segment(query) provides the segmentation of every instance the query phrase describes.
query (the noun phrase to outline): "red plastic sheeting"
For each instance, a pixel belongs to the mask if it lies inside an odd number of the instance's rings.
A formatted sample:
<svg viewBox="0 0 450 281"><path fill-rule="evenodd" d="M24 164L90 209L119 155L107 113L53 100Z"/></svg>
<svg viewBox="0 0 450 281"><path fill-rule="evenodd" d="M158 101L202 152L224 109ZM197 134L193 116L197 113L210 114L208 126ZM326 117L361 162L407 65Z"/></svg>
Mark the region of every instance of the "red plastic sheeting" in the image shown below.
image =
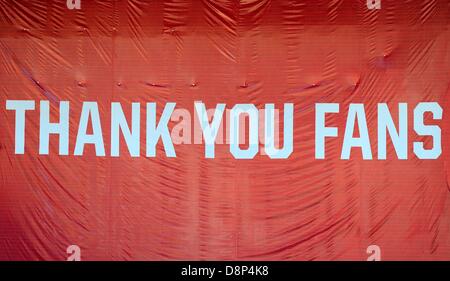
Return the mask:
<svg viewBox="0 0 450 281"><path fill-rule="evenodd" d="M450 259L450 164L449 159L450 59L449 32L450 6L447 0L401 1L382 0L380 10L369 10L365 0L271 1L181 1L81 1L81 9L69 10L64 0L0 1L0 260L66 260L68 245L79 245L82 260L240 259L301 260L367 259L366 249L370 245L380 246L382 259ZM216 159L205 159L203 144L176 144L177 158L167 158L160 142L156 158L132 158L121 139L121 157L96 157L93 146L86 146L84 157L73 156L82 101L98 101L107 156L110 148L110 103L120 101L128 118L131 113L131 102L157 102L160 115L166 102L176 102L178 107L194 112L194 102L201 100L211 109L218 103L227 103L227 109L238 103L255 103L259 109L266 103L275 103L278 108L287 102L295 103L294 152L287 160L273 160L258 154L253 160L234 160L227 145L216 145ZM409 125L415 104L423 101L437 101L444 110L444 119L438 122L442 130L443 153L438 160L419 160L412 152L412 141L423 140L431 146L431 138L417 136L410 126L408 160L397 160L392 144L388 141L388 160L362 161L360 150L354 149L351 160L339 160L348 103L365 103L373 152L376 156L376 104L385 101L394 109L399 102L408 102ZM51 137L50 155L39 155L39 106L27 113L26 149L24 155L14 154L14 113L5 109L6 99L50 100L52 122L58 121L58 101L70 101L70 156L58 156L58 138ZM328 124L339 127L339 137L327 141L326 160L314 160L314 105L317 101L340 103L341 111Z"/></svg>

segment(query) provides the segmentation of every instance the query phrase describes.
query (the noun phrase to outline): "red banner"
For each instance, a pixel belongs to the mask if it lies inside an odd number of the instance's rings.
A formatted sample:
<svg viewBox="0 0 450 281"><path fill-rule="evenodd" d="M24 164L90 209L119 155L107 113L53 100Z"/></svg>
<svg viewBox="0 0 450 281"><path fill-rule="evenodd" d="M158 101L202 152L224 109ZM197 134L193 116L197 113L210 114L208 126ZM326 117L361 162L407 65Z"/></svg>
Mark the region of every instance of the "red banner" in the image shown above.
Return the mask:
<svg viewBox="0 0 450 281"><path fill-rule="evenodd" d="M450 166L449 157L450 123L446 111L450 105L449 3L445 0L404 1L329 0L317 1L263 0L229 1L80 1L0 0L0 244L0 260L174 260L187 259L236 260L450 260ZM285 104L293 104L293 150L286 158L272 159L266 151L260 124L257 153L249 159L238 159L230 151L230 111L238 104L252 105L261 113L271 103L277 111L281 145L286 137ZM407 126L405 159L387 135L385 160L379 154L379 104L386 104L397 128L403 112ZM214 157L206 157L204 138L195 107L200 101L207 110L224 103L223 123L218 134L223 141L214 144ZM348 160L344 154L345 140L352 104L363 104L371 158L364 157L364 148L351 148ZM167 125L177 157L168 156L167 141L158 140L153 154L149 153L146 137L149 112L155 115L155 127L163 118L163 112L170 102L177 105ZM99 113L101 146L85 144L81 154L76 154L85 102L91 102L90 118ZM318 104L338 104L339 112L327 113L323 126L336 129L336 137L325 137L325 159L317 158L317 108ZM63 102L68 102L68 127L58 132L67 133L67 151L60 135L42 133L43 109L52 123L61 121ZM12 101L32 101L24 114L23 152L19 150L18 112L11 111ZM416 143L426 150L441 149L432 159L418 158ZM113 113L112 104L120 105L120 112L128 123L129 135ZM418 115L427 126L434 126L436 134L421 132L416 126ZM418 113L420 105L431 103L442 109L440 119L438 111ZM131 126L133 118L139 119L140 134ZM48 136L48 151L42 146L42 136ZM96 133L90 122L85 129L88 134ZM241 131L251 136L251 124ZM243 149L253 145L244 137ZM361 126L354 133L362 136ZM399 104L406 104L402 114Z"/></svg>

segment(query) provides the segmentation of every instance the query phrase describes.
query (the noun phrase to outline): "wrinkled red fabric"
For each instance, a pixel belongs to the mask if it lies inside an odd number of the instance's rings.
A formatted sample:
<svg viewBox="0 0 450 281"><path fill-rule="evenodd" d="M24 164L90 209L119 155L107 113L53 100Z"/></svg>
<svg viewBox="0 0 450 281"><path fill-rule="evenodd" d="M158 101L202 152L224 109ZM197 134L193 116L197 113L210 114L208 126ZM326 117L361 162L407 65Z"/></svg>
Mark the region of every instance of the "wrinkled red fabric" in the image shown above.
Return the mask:
<svg viewBox="0 0 450 281"><path fill-rule="evenodd" d="M366 260L368 245L379 245L382 260L450 260L449 116L450 94L449 2L445 0L404 1L382 0L380 10L369 10L365 1L330 0L308 1L273 0L215 1L81 1L81 9L68 10L65 1L0 0L0 260L66 260L68 245L79 245L82 260L171 260L175 259L256 260ZM178 107L194 112L193 103L201 100L210 108L225 102L229 108L238 103L253 103L260 109L266 103L295 103L294 152L287 160L273 160L258 154L253 160L235 160L226 144L216 145L216 159L205 159L203 144L176 145L177 158L167 158L160 142L156 158L131 158L122 140L120 158L96 157L92 146L86 146L84 157L73 156L82 101L98 101L107 155L109 151L110 102L120 101L128 118L131 112L131 102L157 102L159 115L166 102L176 102ZM365 103L373 153L376 149L376 104L385 102L394 107L400 102L407 102L410 125L414 105L423 101L437 101L445 111L441 121L443 154L436 160L420 160L412 154L412 141L423 140L430 145L431 138L417 136L410 126L408 160L398 160L389 141L387 160L363 161L360 151L354 150L349 161L339 159L348 103ZM5 108L6 99L50 100L52 121L58 121L58 101L70 101L70 156L58 156L58 139L50 137L50 155L39 155L39 110L27 112L26 150L24 155L14 154L14 114ZM327 142L326 160L314 160L314 105L318 102L340 103L341 112L328 121L339 128L339 137Z"/></svg>

